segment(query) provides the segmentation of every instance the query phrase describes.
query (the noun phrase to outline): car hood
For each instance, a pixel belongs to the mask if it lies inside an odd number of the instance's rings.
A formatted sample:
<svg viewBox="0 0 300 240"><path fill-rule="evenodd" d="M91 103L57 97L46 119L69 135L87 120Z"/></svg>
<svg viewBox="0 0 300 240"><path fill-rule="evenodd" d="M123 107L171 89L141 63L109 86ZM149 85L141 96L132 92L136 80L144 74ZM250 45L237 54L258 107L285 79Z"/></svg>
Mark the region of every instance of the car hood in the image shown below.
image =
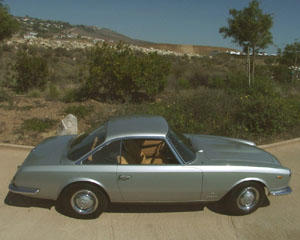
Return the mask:
<svg viewBox="0 0 300 240"><path fill-rule="evenodd" d="M22 166L32 166L51 165L55 165L60 164L60 161L63 155L66 153L68 144L73 137L73 135L67 135L65 136L59 136L51 137L46 139L33 149L25 160Z"/></svg>
<svg viewBox="0 0 300 240"><path fill-rule="evenodd" d="M216 136L200 135L193 135L189 134L188 136L192 144L194 149L198 152L203 152L206 158L212 161L223 161L226 165L231 163L236 164L273 164L277 165L280 164L277 159L270 154L256 147L254 143L249 141L239 139L220 137Z"/></svg>

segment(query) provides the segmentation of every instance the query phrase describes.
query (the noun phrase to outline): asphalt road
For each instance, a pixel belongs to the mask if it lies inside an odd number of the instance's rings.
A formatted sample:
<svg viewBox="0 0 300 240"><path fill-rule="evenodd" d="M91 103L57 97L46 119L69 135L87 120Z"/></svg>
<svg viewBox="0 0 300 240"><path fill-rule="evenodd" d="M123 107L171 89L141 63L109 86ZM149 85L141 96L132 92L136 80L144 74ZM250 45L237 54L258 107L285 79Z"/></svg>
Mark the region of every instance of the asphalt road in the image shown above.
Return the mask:
<svg viewBox="0 0 300 240"><path fill-rule="evenodd" d="M276 197L270 197L267 206L260 208L251 215L239 217L225 215L221 206L215 204L211 205L169 205L151 206L129 205L113 205L97 219L91 220L81 220L73 219L63 215L56 210L52 201L32 199L9 193L7 187L16 170L17 165L20 165L28 153L29 149L7 148L0 145L0 240L7 240L19 239L26 240L40 240L53 239L57 240L96 239L128 239L132 240L161 239L232 239L268 239L272 240L283 239L300 239L300 140L287 144L274 146L266 149L278 157L282 164L292 169L293 174L290 185L294 191L291 195Z"/></svg>

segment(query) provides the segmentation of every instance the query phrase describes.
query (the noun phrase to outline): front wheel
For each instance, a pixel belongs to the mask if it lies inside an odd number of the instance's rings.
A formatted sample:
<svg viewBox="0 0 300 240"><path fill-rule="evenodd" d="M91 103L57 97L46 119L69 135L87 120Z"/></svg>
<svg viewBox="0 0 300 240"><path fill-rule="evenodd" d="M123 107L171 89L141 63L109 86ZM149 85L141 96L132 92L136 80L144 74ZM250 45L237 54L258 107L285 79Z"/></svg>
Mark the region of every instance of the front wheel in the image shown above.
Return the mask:
<svg viewBox="0 0 300 240"><path fill-rule="evenodd" d="M69 186L63 193L63 195L61 198L62 203L64 208L69 215L76 218L87 219L91 219L96 218L106 209L108 204L108 200L105 193L100 189L96 186L86 183L80 183Z"/></svg>
<svg viewBox="0 0 300 240"><path fill-rule="evenodd" d="M253 182L246 182L240 184L230 191L230 193L226 196L225 200L227 207L230 211L232 213L238 215L244 215L249 214L255 211L261 204L265 197L264 187L259 183Z"/></svg>

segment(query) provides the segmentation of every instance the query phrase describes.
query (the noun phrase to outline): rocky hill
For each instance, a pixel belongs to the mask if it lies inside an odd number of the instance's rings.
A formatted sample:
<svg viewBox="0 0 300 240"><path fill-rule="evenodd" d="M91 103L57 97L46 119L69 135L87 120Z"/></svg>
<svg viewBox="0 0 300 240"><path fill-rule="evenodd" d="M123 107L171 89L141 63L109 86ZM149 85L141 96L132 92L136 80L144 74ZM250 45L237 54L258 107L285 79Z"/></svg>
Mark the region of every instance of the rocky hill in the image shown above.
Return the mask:
<svg viewBox="0 0 300 240"><path fill-rule="evenodd" d="M47 20L43 20L35 18L25 17L16 17L19 22L21 26L20 33L19 35L30 35L34 34L36 37L58 39L82 39L99 39L99 40L115 42L123 41L130 44L137 44L143 42L138 40L132 39L126 36L105 28L101 28L94 26L76 25L72 25L66 22L58 21Z"/></svg>
<svg viewBox="0 0 300 240"><path fill-rule="evenodd" d="M153 43L134 39L105 28L100 28L95 26L77 25L72 25L68 23L60 21L44 20L28 17L16 17L19 22L21 27L19 32L11 39L7 41L8 45L26 44L55 49L60 47L68 49L79 48L85 48L94 46L96 44L101 44L103 41L112 44L122 41L130 45L133 49L145 52L157 52L164 55L174 55L181 56L186 55L190 57L199 57L205 55L214 55L217 53L221 53L232 50L228 48L208 46L185 45L161 43Z"/></svg>

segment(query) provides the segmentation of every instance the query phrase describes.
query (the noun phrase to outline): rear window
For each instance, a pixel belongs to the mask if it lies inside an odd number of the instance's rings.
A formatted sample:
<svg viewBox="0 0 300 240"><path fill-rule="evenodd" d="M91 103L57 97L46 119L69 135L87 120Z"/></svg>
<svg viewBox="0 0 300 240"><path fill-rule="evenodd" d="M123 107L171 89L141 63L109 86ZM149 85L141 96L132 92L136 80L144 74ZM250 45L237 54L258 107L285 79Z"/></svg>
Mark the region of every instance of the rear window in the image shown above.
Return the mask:
<svg viewBox="0 0 300 240"><path fill-rule="evenodd" d="M85 133L78 136L74 139L70 146L67 157L69 159L74 161L80 158L87 153L99 145L104 142L106 133L106 128L107 127L103 126L98 128L90 133Z"/></svg>

